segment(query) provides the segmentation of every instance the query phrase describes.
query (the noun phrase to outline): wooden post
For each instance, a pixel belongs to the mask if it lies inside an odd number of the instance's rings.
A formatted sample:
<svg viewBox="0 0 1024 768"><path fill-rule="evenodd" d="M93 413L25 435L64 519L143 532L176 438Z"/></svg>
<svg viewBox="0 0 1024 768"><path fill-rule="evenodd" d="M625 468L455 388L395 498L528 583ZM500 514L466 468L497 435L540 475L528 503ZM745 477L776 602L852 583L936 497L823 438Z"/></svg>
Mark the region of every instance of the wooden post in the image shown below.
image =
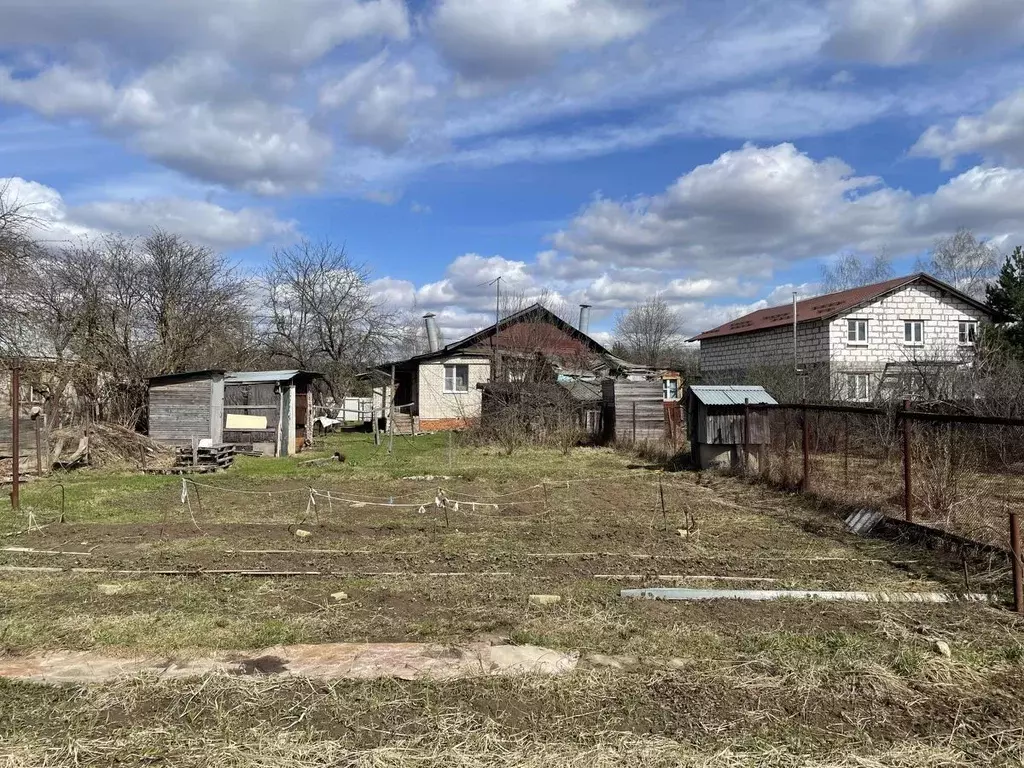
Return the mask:
<svg viewBox="0 0 1024 768"><path fill-rule="evenodd" d="M192 462L193 466L198 466L198 444L195 436L193 435L191 439L192 443Z"/></svg>
<svg viewBox="0 0 1024 768"><path fill-rule="evenodd" d="M807 408L805 402L802 412L802 442L803 464L803 472L802 491L809 492L811 488L810 463L810 427Z"/></svg>
<svg viewBox="0 0 1024 768"><path fill-rule="evenodd" d="M744 398L743 426L743 466L742 471L745 476L749 468L749 461L751 437L750 430L750 407L749 398Z"/></svg>
<svg viewBox="0 0 1024 768"><path fill-rule="evenodd" d="M910 401L906 398L903 402L902 429L903 469L904 491L904 505L905 521L913 522L912 487L911 437L909 418L905 415L909 408Z"/></svg>
<svg viewBox="0 0 1024 768"><path fill-rule="evenodd" d="M11 388L12 410L12 486L10 497L13 510L18 511L20 507L20 413L19 405L20 397L20 369L16 364L12 370Z"/></svg>
<svg viewBox="0 0 1024 768"><path fill-rule="evenodd" d="M667 517L662 480L659 477L659 489L661 509L663 517L663 521L664 529L668 531Z"/></svg>
<svg viewBox="0 0 1024 768"><path fill-rule="evenodd" d="M37 414L33 417L35 437L35 444L37 468L37 476L42 477L44 473L43 468L42 451L40 425L41 415Z"/></svg>
<svg viewBox="0 0 1024 768"><path fill-rule="evenodd" d="M844 413L844 487L849 487L849 413Z"/></svg>
<svg viewBox="0 0 1024 768"><path fill-rule="evenodd" d="M1024 564L1022 560L1019 519L1016 511L1009 514L1010 532L1010 539L1012 558L1012 568L1015 610L1020 614L1024 614L1024 572Z"/></svg>
<svg viewBox="0 0 1024 768"><path fill-rule="evenodd" d="M388 453L393 454L395 421L395 399L396 395L395 386L395 366L391 365L390 397L389 408L388 441Z"/></svg>
<svg viewBox="0 0 1024 768"><path fill-rule="evenodd" d="M632 441L635 445L636 441L636 404L635 400L632 404Z"/></svg>

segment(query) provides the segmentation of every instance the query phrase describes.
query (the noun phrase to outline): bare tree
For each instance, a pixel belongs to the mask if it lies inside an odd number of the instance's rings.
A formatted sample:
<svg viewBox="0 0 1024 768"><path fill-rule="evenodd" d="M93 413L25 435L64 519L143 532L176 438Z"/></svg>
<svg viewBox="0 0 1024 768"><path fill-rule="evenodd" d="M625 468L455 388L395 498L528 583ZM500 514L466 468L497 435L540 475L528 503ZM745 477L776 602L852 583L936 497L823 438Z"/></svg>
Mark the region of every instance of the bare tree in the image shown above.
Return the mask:
<svg viewBox="0 0 1024 768"><path fill-rule="evenodd" d="M995 280L998 275L1002 260L1000 253L993 247L986 243L978 240L969 229L961 227L951 236L937 242L933 250L928 257L917 262L918 270L928 273L950 284L971 296L984 301L987 286Z"/></svg>
<svg viewBox="0 0 1024 768"><path fill-rule="evenodd" d="M871 258L851 252L841 255L834 263L823 265L821 271L821 284L823 292L832 293L884 281L893 277L892 260L887 251L883 250Z"/></svg>
<svg viewBox="0 0 1024 768"><path fill-rule="evenodd" d="M677 345L681 344L682 321L677 312L670 307L659 295L635 305L616 319L614 335L617 346L634 362L653 367L663 364Z"/></svg>
<svg viewBox="0 0 1024 768"><path fill-rule="evenodd" d="M274 357L297 367L323 372L332 395L339 397L351 388L354 375L369 366L380 362L404 337L400 314L389 309L371 293L367 268L350 260L343 248L326 241L316 242L304 240L298 244L276 251L262 277L270 313L266 328L268 351Z"/></svg>

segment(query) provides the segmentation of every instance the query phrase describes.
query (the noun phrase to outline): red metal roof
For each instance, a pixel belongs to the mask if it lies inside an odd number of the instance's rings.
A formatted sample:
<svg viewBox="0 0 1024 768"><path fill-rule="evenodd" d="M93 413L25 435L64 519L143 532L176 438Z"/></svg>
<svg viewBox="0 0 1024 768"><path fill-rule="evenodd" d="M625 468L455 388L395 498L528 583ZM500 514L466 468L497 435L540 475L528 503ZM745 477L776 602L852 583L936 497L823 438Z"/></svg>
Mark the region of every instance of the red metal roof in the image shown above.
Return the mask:
<svg viewBox="0 0 1024 768"><path fill-rule="evenodd" d="M984 305L951 286L924 273L920 273L803 300L797 302L797 323L830 318L874 300L901 287L920 281L927 282L985 311L990 312ZM704 332L689 341L698 341L791 325L793 321L793 304L788 304L755 311L713 329Z"/></svg>

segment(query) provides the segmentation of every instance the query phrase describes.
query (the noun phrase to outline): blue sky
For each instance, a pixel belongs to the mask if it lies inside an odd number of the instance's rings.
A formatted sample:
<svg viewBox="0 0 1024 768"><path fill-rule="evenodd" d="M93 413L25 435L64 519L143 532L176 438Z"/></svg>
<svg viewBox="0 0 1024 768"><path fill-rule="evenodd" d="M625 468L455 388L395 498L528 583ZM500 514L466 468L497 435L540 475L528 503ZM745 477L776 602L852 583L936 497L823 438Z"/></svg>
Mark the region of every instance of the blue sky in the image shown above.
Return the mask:
<svg viewBox="0 0 1024 768"><path fill-rule="evenodd" d="M1024 4L1018 0L462 0L98 0L70 5L64 0L0 0L0 176L21 201L34 204L41 237L57 243L116 230L135 235L157 225L202 241L255 269L272 250L303 236L344 242L353 257L371 266L380 298L408 310L437 312L450 339L488 323L493 304L487 282L502 274L505 285L527 295L553 291L569 304L592 303L598 334L608 333L615 313L658 292L679 309L692 333L800 291L812 291L823 263L843 252L890 252L904 270L936 240L965 225L1005 250L1024 240Z"/></svg>

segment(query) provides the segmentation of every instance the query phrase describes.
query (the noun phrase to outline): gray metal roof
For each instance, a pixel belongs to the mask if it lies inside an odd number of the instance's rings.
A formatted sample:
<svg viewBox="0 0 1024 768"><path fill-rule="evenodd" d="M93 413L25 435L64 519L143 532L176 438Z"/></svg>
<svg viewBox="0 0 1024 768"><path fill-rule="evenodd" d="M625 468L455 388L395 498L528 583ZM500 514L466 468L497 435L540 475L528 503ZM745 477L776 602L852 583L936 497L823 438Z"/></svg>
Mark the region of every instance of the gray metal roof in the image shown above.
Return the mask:
<svg viewBox="0 0 1024 768"><path fill-rule="evenodd" d="M737 385L697 385L690 387L690 391L702 403L706 405L743 405L745 400L752 404L777 404L776 400L761 386Z"/></svg>
<svg viewBox="0 0 1024 768"><path fill-rule="evenodd" d="M234 372L225 375L225 383L233 384L274 383L284 381L289 381L301 375L318 378L319 374L298 370L276 370L274 371Z"/></svg>
<svg viewBox="0 0 1024 768"><path fill-rule="evenodd" d="M580 380L579 379L565 380L559 379L558 384L568 391L571 397L578 401L584 402L601 401L603 396L601 384L597 382Z"/></svg>

